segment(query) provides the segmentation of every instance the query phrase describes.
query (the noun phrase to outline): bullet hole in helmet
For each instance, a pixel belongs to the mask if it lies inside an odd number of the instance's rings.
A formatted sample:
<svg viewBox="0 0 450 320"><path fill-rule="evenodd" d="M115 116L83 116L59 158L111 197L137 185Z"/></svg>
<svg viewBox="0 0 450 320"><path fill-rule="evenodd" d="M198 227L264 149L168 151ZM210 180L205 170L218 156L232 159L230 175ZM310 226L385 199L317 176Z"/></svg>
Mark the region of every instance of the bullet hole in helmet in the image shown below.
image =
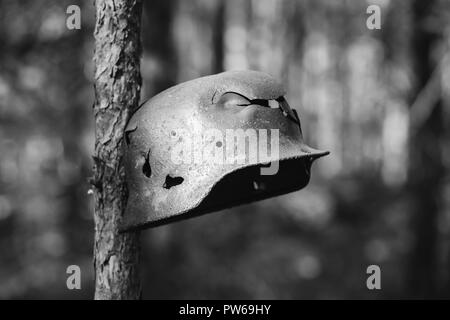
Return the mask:
<svg viewBox="0 0 450 320"><path fill-rule="evenodd" d="M264 99L252 99L254 100L250 100L250 104L255 104L260 106L269 108L273 109L277 109L281 106L279 106L279 102L276 100L268 99L270 100Z"/></svg>
<svg viewBox="0 0 450 320"><path fill-rule="evenodd" d="M145 157L145 161L143 166L142 169L143 174L148 178L150 178L151 174L151 168L149 160L150 150L149 150L146 155Z"/></svg>
<svg viewBox="0 0 450 320"><path fill-rule="evenodd" d="M250 99L238 93L232 92L227 92L222 95L217 104L222 105L225 107L235 107L233 106L246 107L252 105L257 105L263 107L274 109L279 109L287 117L289 113L290 108L283 96L281 96L275 99Z"/></svg>
<svg viewBox="0 0 450 320"><path fill-rule="evenodd" d="M178 176L174 177L167 175L165 181L164 185L162 186L166 189L169 189L173 187L182 184L184 180L184 178Z"/></svg>

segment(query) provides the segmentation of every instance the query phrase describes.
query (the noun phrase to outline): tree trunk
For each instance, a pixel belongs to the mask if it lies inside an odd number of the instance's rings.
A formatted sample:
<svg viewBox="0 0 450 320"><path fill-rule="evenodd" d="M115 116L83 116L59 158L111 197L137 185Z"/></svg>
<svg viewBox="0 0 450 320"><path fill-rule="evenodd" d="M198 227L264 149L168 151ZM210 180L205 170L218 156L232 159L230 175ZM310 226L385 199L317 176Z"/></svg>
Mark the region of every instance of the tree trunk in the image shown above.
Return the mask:
<svg viewBox="0 0 450 320"><path fill-rule="evenodd" d="M408 283L412 297L417 298L429 298L436 295L437 285L437 267L438 215L441 208L441 193L445 171L442 158L444 141L442 139L444 131L442 102L439 90L439 82L435 82L433 73L437 66L437 61L433 61L433 51L441 38L440 29L435 25L429 23L434 20L434 13L437 7L437 1L428 1L414 0L413 5L412 62L417 84L415 91L422 95L428 86L437 86L437 89L432 91L432 97L428 99L419 99L415 97L416 102L411 109L410 154L409 185L412 194L413 209L412 224L414 240L412 250ZM425 115L421 121L412 121L418 118L418 114Z"/></svg>
<svg viewBox="0 0 450 320"><path fill-rule="evenodd" d="M176 50L173 35L174 16L177 3L176 0L156 0L148 1L143 4L143 27L146 32L142 43L145 53L152 57L159 66L156 72L152 72L152 74L144 74L144 83L147 90L144 94L152 96L174 85L177 78L177 74L178 66Z"/></svg>
<svg viewBox="0 0 450 320"><path fill-rule="evenodd" d="M95 189L95 231L94 260L96 284L95 299L139 299L141 292L138 269L139 257L139 233L118 233L118 224L124 212L127 196L124 173L122 144L124 128L132 111L138 106L141 86L140 61L141 46L140 41L140 32L142 5L140 0L129 1L121 0L110 1L106 0L96 0L95 52L94 56L95 68L95 134L94 177L93 182Z"/></svg>
<svg viewBox="0 0 450 320"><path fill-rule="evenodd" d="M215 15L215 19L213 20L212 33L212 46L213 52L212 69L213 73L218 73L224 71L224 43L225 21L225 15L226 9L224 0L219 0L217 4Z"/></svg>

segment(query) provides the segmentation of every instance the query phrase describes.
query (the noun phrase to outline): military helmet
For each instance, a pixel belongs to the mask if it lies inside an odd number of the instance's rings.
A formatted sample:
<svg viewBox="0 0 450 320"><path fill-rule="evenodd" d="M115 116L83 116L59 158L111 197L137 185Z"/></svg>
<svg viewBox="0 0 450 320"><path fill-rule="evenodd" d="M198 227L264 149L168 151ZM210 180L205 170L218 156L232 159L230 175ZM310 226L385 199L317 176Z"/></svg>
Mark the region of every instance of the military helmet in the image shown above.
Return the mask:
<svg viewBox="0 0 450 320"><path fill-rule="evenodd" d="M124 159L129 195L125 213L119 230L125 231L132 229L150 227L255 201L291 192L305 187L309 183L311 165L314 160L329 153L311 148L304 143L298 113L285 101L285 89L270 75L255 71L230 71L199 78L176 85L158 94L146 102L132 115L125 130L124 147Z"/></svg>

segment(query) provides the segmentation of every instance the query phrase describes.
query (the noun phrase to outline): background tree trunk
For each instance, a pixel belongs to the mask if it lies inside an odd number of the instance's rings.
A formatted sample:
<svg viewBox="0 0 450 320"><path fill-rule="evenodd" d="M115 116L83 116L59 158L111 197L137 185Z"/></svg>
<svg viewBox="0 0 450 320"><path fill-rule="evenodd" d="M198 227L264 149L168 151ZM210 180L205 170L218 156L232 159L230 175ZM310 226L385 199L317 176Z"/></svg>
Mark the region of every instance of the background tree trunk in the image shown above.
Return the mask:
<svg viewBox="0 0 450 320"><path fill-rule="evenodd" d="M142 3L138 0L132 1L118 0L114 1L96 0L95 53L94 57L95 67L95 103L94 107L96 131L94 166L95 206L95 230L94 261L96 277L95 299L139 299L141 292L138 270L139 254L139 232L118 234L118 224L125 208L127 193L122 162L123 154L121 149L124 128L132 111L138 106L141 86L140 65L140 55L141 51L140 34Z"/></svg>
<svg viewBox="0 0 450 320"><path fill-rule="evenodd" d="M177 4L177 0L155 0L153 1L148 1L143 4L143 17L142 24L145 31L145 36L142 40L142 44L144 53L144 61L146 56L153 61L158 67L150 72L145 72L145 69L142 70L143 82L146 89L142 94L143 99L156 94L174 85L177 78L178 65L172 27L174 20L175 9Z"/></svg>
<svg viewBox="0 0 450 320"><path fill-rule="evenodd" d="M213 52L212 63L212 73L219 73L224 71L224 40L225 24L225 20L226 8L224 0L219 0L216 6L215 18L213 22L212 31L212 48Z"/></svg>
<svg viewBox="0 0 450 320"><path fill-rule="evenodd" d="M412 227L414 239L410 265L409 282L411 296L415 298L435 297L437 289L438 230L437 226L439 212L442 206L441 192L445 175L445 169L442 158L444 142L443 137L444 130L443 113L439 79L436 74L440 72L439 59L433 59L433 51L441 39L441 30L438 23L430 24L434 19L438 1L413 1L412 67L416 80L415 92L422 96L430 91L429 98L420 98L414 97L415 102L411 108L411 115L409 185L411 191L412 211Z"/></svg>

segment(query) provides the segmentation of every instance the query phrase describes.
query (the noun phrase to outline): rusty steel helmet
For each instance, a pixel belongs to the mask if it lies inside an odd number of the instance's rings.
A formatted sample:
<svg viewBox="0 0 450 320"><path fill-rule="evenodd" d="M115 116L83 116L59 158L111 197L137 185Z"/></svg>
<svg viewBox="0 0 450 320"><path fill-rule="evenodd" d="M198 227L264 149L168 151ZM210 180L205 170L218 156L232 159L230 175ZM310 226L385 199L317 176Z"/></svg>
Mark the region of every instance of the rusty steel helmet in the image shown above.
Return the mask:
<svg viewBox="0 0 450 320"><path fill-rule="evenodd" d="M290 108L284 97L286 90L269 74L253 71L229 71L188 81L165 90L144 103L132 116L125 130L125 155L124 162L126 171L129 194L126 210L120 227L122 231L139 228L150 227L227 208L234 206L291 192L305 187L309 183L311 165L314 160L329 153L311 148L303 142L300 121L296 111ZM259 157L252 157L250 153L255 150ZM263 157L264 150L271 154Z"/></svg>

